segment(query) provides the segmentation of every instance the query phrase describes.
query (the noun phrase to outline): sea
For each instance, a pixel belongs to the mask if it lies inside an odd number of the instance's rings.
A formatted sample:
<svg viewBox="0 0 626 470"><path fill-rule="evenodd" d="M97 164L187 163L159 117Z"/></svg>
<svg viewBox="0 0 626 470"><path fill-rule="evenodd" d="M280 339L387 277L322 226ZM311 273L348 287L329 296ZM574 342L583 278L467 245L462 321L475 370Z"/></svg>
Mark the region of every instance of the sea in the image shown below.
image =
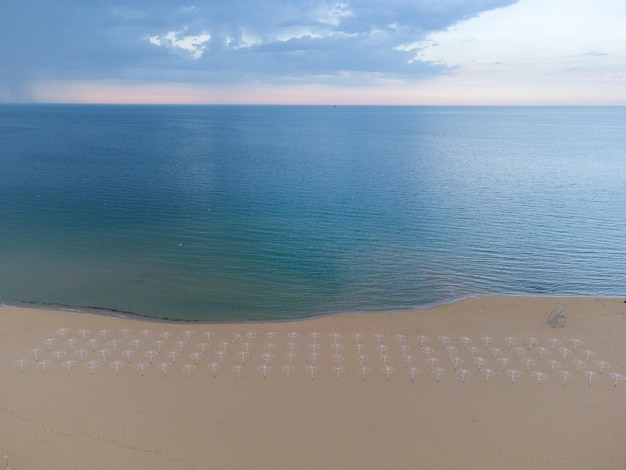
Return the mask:
<svg viewBox="0 0 626 470"><path fill-rule="evenodd" d="M286 320L351 311L366 312L414 309L479 295L588 296L626 296L626 107L202 106L32 105L0 105L0 304L136 314L156 318L211 321Z"/></svg>

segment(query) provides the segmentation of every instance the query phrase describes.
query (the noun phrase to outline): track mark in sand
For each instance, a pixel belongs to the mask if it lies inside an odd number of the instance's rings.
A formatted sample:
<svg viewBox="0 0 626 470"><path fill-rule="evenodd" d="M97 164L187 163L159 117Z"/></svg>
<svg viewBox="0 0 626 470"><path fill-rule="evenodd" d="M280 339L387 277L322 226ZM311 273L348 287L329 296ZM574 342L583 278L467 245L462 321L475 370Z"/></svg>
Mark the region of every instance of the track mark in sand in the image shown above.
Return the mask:
<svg viewBox="0 0 626 470"><path fill-rule="evenodd" d="M79 438L97 441L142 454L156 456L178 464L183 464L191 468L195 466L181 458L168 455L158 450L148 449L138 446L126 443L118 440L110 439L97 435L78 432L69 432L54 428L46 425L5 407L0 404L0 413L10 416L18 420L26 423L41 431L58 436L72 438Z"/></svg>

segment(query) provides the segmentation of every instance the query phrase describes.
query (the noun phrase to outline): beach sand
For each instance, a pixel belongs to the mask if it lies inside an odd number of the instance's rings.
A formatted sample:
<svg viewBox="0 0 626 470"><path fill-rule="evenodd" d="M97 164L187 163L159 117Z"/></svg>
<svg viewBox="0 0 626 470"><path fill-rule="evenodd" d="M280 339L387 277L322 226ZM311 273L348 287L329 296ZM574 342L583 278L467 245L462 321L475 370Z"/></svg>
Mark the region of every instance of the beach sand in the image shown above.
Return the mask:
<svg viewBox="0 0 626 470"><path fill-rule="evenodd" d="M477 297L421 311L337 315L301 321L274 323L211 324L158 322L84 313L0 307L0 451L6 451L12 469L207 469L211 468L472 469L626 469L626 366L626 305L622 299L579 298L563 300L568 314L565 328L553 328L545 322L554 305L551 298L505 297ZM457 369L465 369L471 374L463 379ZM510 369L521 373L511 378ZM510 363L497 361L508 356Z"/></svg>

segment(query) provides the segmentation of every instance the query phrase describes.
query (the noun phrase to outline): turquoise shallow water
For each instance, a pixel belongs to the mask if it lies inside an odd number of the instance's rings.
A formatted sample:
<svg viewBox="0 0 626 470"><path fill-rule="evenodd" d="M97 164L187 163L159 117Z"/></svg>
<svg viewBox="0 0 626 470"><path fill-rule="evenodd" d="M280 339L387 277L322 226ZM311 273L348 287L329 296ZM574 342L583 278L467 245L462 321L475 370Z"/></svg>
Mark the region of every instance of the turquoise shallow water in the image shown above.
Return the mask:
<svg viewBox="0 0 626 470"><path fill-rule="evenodd" d="M415 307L481 294L570 295L626 295L626 108L322 107L186 106L0 106L0 302L104 308L158 317L211 320L282 319L353 310L385 310Z"/></svg>

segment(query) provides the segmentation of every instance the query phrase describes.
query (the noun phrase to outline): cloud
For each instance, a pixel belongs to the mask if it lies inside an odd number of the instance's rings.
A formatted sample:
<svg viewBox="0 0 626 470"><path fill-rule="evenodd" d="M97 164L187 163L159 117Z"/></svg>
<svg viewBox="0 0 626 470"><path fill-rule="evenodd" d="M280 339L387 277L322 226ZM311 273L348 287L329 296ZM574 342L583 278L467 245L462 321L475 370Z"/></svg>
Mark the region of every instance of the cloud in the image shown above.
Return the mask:
<svg viewBox="0 0 626 470"><path fill-rule="evenodd" d="M618 79L626 72L626 31L623 26L623 20L626 16L626 4L621 0L598 0L592 3L585 0L523 0L506 8L491 10L443 30L430 33L422 40L403 47L413 50L417 61L427 61L447 67L450 72L444 77L433 77L427 87L433 92L446 93L460 102L471 104L483 103L488 104L626 104L626 91Z"/></svg>
<svg viewBox="0 0 626 470"><path fill-rule="evenodd" d="M299 100L298 93L310 102L318 102L313 94L330 102L355 102L360 95L367 102L470 104L493 103L626 103L624 84L626 57L626 1L613 0L464 0L251 0L172 2L168 0L115 0L111 1L47 0L1 0L0 31L0 101L62 100L73 101L133 100L173 102L177 100L234 101Z"/></svg>
<svg viewBox="0 0 626 470"><path fill-rule="evenodd" d="M593 57L599 57L608 55L607 53L603 52L593 51L589 51L591 52L588 52L581 54L582 56Z"/></svg>
<svg viewBox="0 0 626 470"><path fill-rule="evenodd" d="M332 26L337 27L341 23L342 19L350 17L355 14L350 10L348 5L344 3L335 3L337 4L325 5L321 6L319 10L318 22Z"/></svg>
<svg viewBox="0 0 626 470"><path fill-rule="evenodd" d="M522 59L526 62L545 59L559 59L567 57L593 57L624 53L626 33L623 27L623 20L626 16L626 4L620 0L598 0L592 4L585 0L522 0L508 8L486 11L471 19L454 25L444 30L432 32L422 41L416 43L417 58L421 60L435 60L451 65L464 65L473 60L482 63L500 61L508 63Z"/></svg>
<svg viewBox="0 0 626 470"><path fill-rule="evenodd" d="M355 77L362 82L396 78L419 79L448 72L446 67L429 60L415 60L415 53L396 46L420 41L429 33L439 31L487 10L512 4L515 0L329 0L240 0L224 1L202 0L180 6L166 0L118 0L114 2L82 2L75 0L4 0L0 20L0 84L3 94L25 100L29 84L43 80L110 80L148 82L210 83L255 82L278 83L295 79L312 83L337 83L352 84Z"/></svg>
<svg viewBox="0 0 626 470"><path fill-rule="evenodd" d="M206 49L208 41L211 39L211 35L205 32L195 35L186 34L185 30L180 31L171 31L163 35L150 36L148 40L152 45L168 47L181 50L187 53L195 59L199 59L203 54Z"/></svg>
<svg viewBox="0 0 626 470"><path fill-rule="evenodd" d="M196 51L194 57L200 59L193 75L198 81L223 82L258 80L270 83L297 80L341 84L377 82L382 78L391 79L402 77L410 80L439 75L447 71L448 67L429 60L417 60L412 50L397 46L423 39L428 32L440 29L477 14L484 10L510 4L513 0L459 1L393 0L383 3L371 0L363 0L351 2L290 0L271 0L260 4L246 0L240 0L232 4L195 5L192 16L174 18L171 24L147 37L153 45L163 45L163 38L172 37L172 31L203 31L211 37L210 44L203 45L202 51ZM181 54L188 52L179 47Z"/></svg>

